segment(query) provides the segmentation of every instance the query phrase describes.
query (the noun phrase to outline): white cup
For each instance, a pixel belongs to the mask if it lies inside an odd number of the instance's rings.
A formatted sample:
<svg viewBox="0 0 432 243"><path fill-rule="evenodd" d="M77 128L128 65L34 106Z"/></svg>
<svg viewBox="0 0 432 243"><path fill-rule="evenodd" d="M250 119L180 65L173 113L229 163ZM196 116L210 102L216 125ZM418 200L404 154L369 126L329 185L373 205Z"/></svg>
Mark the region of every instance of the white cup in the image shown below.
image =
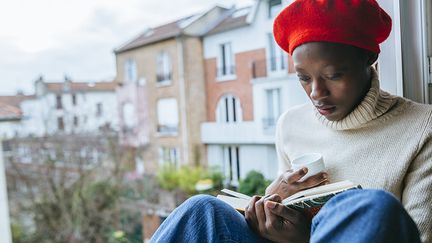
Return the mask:
<svg viewBox="0 0 432 243"><path fill-rule="evenodd" d="M322 155L318 153L309 153L298 157L293 160L291 164L294 171L297 171L304 167L308 167L308 171L306 175L305 175L299 180L300 182L305 180L311 176L315 175L325 170L325 166Z"/></svg>

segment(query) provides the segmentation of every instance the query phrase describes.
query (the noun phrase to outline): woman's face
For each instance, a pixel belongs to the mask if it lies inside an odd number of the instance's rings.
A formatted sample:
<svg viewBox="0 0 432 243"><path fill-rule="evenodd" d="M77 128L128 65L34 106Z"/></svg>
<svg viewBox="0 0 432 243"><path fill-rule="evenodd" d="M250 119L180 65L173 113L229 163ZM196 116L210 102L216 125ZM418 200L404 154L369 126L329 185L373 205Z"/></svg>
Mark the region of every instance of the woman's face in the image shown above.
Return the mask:
<svg viewBox="0 0 432 243"><path fill-rule="evenodd" d="M302 45L296 48L293 53L294 66L303 88L312 102L319 112L329 120L334 121L340 120L347 116L362 100L368 91L370 87L371 80L370 67L376 59L377 55L370 55L363 51L350 45L322 42L310 42Z"/></svg>

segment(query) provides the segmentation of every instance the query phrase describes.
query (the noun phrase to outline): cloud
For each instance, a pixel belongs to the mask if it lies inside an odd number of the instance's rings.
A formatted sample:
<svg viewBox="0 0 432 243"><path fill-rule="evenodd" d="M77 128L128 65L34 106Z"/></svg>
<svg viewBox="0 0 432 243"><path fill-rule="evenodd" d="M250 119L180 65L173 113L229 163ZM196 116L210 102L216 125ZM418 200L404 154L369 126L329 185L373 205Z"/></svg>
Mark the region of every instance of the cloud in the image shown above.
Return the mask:
<svg viewBox="0 0 432 243"><path fill-rule="evenodd" d="M115 73L115 59L112 50L141 33L144 29L162 24L193 14L203 11L217 4L227 6L237 3L242 5L250 4L253 0L178 0L174 1L162 0L121 0L76 0L72 1L62 0L21 0L19 1L9 1L0 8L0 75L0 94L14 93L18 89L22 89L28 93L33 91L33 80L41 74L52 80L62 80L65 73L78 80L102 80L114 77Z"/></svg>

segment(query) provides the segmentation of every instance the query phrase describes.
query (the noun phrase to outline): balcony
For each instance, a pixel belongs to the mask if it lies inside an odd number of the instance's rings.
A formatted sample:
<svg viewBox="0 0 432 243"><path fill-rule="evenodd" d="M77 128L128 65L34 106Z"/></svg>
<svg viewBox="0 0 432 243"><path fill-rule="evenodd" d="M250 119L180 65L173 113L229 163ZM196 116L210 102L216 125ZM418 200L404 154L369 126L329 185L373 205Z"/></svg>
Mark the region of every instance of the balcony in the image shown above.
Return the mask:
<svg viewBox="0 0 432 243"><path fill-rule="evenodd" d="M254 122L225 123L209 122L201 124L201 139L203 143L210 144L274 144L274 133L269 133L264 131L261 124Z"/></svg>
<svg viewBox="0 0 432 243"><path fill-rule="evenodd" d="M252 62L252 75L253 79L259 78L263 78L277 76L285 76L289 74L288 63L288 57L286 56L278 56L280 57L276 57L262 60L257 60Z"/></svg>

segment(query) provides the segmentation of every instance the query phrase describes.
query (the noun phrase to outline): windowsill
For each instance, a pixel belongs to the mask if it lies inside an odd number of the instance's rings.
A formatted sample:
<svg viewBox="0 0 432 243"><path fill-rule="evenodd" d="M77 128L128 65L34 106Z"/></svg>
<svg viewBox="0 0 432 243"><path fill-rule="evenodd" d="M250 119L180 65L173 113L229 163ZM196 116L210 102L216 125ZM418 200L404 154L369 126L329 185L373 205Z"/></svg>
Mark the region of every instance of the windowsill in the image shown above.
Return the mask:
<svg viewBox="0 0 432 243"><path fill-rule="evenodd" d="M157 81L156 86L157 87L164 87L172 85L172 80L164 80L162 81Z"/></svg>
<svg viewBox="0 0 432 243"><path fill-rule="evenodd" d="M226 75L222 76L216 78L216 81L221 82L229 81L233 81L237 79L237 76L234 74L230 75Z"/></svg>
<svg viewBox="0 0 432 243"><path fill-rule="evenodd" d="M157 132L156 135L156 137L160 138L161 137L174 137L178 136L178 132Z"/></svg>

